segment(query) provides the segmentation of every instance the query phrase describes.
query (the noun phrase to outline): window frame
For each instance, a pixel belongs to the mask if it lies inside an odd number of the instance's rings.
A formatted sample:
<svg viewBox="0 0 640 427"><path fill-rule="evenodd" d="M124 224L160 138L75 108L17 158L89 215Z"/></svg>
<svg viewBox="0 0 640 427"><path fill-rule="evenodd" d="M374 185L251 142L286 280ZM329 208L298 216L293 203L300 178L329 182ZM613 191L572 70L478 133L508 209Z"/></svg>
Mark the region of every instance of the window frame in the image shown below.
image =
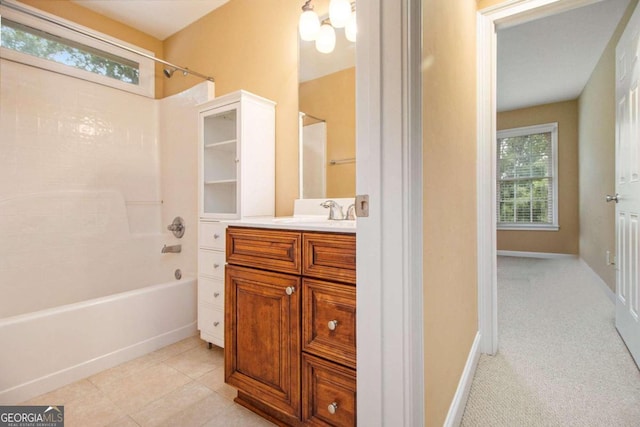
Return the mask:
<svg viewBox="0 0 640 427"><path fill-rule="evenodd" d="M139 64L139 81L137 85L119 80L92 72L0 46L0 58L81 79L106 86L151 98L155 98L155 61L98 40L65 27L14 10L7 7L0 6L0 26L3 19L13 21L94 49L129 60ZM139 51L150 56L155 56L154 52L143 49L139 47L72 22L26 5L21 5L21 7L27 8L54 21L78 30Z"/></svg>
<svg viewBox="0 0 640 427"><path fill-rule="evenodd" d="M496 160L496 170L495 174L496 184L496 202L495 207L497 215L497 230L513 230L521 231L525 230L536 231L559 231L558 207L558 122L552 122L543 124L500 130L496 132L496 152L494 153ZM552 223L526 223L504 222L499 222L499 208L500 204L499 191L499 185L502 180L499 177L499 162L498 151L500 146L499 140L505 138L523 136L541 133L551 133L552 157L552 165L551 186L553 194L551 199L552 203Z"/></svg>

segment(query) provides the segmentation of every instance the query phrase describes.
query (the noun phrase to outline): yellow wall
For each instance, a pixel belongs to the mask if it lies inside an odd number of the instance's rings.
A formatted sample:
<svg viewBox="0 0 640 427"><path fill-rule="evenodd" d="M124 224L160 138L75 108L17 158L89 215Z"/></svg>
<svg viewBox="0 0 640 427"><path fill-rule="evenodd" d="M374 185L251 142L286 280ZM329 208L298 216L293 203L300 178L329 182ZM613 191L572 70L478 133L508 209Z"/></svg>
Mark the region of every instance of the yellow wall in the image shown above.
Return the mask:
<svg viewBox="0 0 640 427"><path fill-rule="evenodd" d="M578 108L577 101L573 100L510 111L497 113L497 129L500 130L554 122L558 122L558 211L560 231L497 231L497 250L553 253L578 254L579 225L578 202Z"/></svg>
<svg viewBox="0 0 640 427"><path fill-rule="evenodd" d="M153 52L157 58L163 58L163 45L161 41L143 32L80 6L68 0L21 0L21 2L28 5L42 10L116 38ZM162 67L156 64L156 73L155 86L156 98L161 98L163 93Z"/></svg>
<svg viewBox="0 0 640 427"><path fill-rule="evenodd" d="M276 102L276 215L291 215L293 207L293 202L298 193L298 67L297 22L300 11L299 7L294 7L289 0L232 0L164 41L165 59L170 62L188 66L204 74L213 76L216 81L216 97L242 88ZM202 80L177 74L165 82L165 96L179 92Z"/></svg>
<svg viewBox="0 0 640 427"><path fill-rule="evenodd" d="M425 405L426 426L442 426L445 419L478 328L477 319L476 131L476 0L424 0L423 5L423 61L424 211L424 303Z"/></svg>
<svg viewBox="0 0 640 427"><path fill-rule="evenodd" d="M355 68L353 67L317 79L301 83L299 90L299 105L300 111L325 120L327 125L327 161L334 159L355 158ZM355 197L355 163L348 163L339 165L327 165L327 198Z"/></svg>
<svg viewBox="0 0 640 427"><path fill-rule="evenodd" d="M615 270L613 266L606 266L605 255L607 250L615 254L615 205L603 203L604 195L615 193L615 47L638 1L632 0L624 16L602 55L579 99L580 141L579 151L580 155L580 255L614 292L615 290Z"/></svg>

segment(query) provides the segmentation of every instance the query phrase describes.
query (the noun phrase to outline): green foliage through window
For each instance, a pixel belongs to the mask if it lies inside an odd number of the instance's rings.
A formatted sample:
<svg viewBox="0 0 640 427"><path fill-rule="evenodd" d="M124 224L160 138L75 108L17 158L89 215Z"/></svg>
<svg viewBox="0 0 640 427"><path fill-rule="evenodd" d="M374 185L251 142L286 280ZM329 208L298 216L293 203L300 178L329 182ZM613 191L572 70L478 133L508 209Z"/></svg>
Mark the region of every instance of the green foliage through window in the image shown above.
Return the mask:
<svg viewBox="0 0 640 427"><path fill-rule="evenodd" d="M551 132L544 132L523 135L498 138L497 168L498 174L497 181L498 223L527 224L553 224L553 170L553 148Z"/></svg>
<svg viewBox="0 0 640 427"><path fill-rule="evenodd" d="M3 18L0 35L0 45L9 49L52 61L135 85L139 85L139 64L135 62L83 44L64 38Z"/></svg>

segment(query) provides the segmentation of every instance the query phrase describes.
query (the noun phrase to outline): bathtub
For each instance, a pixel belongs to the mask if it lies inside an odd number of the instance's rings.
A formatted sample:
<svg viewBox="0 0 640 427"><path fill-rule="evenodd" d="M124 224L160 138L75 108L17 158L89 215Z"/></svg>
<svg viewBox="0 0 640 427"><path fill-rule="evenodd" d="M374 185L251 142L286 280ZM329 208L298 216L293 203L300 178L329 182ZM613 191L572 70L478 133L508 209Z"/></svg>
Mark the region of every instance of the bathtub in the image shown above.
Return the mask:
<svg viewBox="0 0 640 427"><path fill-rule="evenodd" d="M0 404L15 404L96 373L185 338L196 334L196 278L184 275L181 279L102 297L0 319Z"/></svg>

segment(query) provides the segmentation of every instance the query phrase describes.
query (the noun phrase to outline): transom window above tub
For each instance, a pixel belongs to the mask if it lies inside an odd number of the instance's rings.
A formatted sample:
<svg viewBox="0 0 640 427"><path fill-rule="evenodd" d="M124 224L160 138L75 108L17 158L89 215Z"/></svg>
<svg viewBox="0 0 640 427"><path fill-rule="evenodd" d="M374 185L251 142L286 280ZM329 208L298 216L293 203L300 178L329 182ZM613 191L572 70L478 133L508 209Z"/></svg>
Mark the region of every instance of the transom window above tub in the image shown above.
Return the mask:
<svg viewBox="0 0 640 427"><path fill-rule="evenodd" d="M2 15L0 23L0 53L2 58L75 77L154 98L154 61L108 44L74 30L74 29L127 46L123 42L38 10L38 15L51 16L51 21L42 20L7 8L0 8ZM138 47L130 46L135 49L142 50ZM153 54L144 50L144 54Z"/></svg>
<svg viewBox="0 0 640 427"><path fill-rule="evenodd" d="M557 123L547 124L497 131L497 229L504 229L558 230L557 200Z"/></svg>

